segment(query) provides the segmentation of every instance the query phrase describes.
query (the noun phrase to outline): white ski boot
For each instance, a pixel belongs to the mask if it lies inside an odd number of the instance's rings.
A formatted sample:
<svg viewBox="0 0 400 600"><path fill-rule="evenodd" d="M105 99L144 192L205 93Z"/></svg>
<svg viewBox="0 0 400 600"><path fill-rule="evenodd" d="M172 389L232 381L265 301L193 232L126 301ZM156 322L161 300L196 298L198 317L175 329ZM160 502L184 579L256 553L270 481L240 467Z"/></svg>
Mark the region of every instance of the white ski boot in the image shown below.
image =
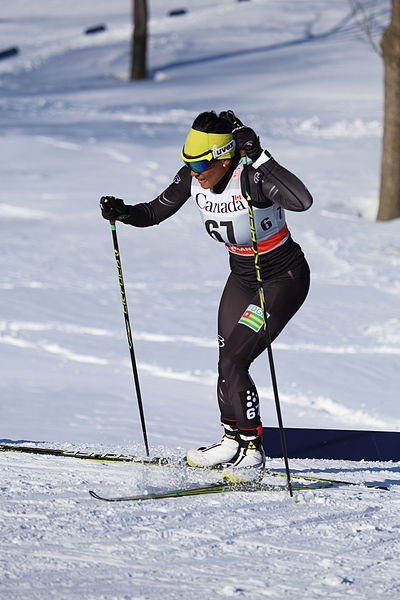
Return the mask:
<svg viewBox="0 0 400 600"><path fill-rule="evenodd" d="M265 466L265 455L262 443L262 436L245 436L241 434L239 438L239 448L237 453L234 458L223 466L222 478L233 483L240 483L260 481L262 479Z"/></svg>
<svg viewBox="0 0 400 600"><path fill-rule="evenodd" d="M226 463L232 461L239 451L239 438L238 431L224 424L224 434L220 442L214 444L207 447L202 447L195 449L191 449L187 452L186 459L189 466L202 467L209 468L218 466Z"/></svg>

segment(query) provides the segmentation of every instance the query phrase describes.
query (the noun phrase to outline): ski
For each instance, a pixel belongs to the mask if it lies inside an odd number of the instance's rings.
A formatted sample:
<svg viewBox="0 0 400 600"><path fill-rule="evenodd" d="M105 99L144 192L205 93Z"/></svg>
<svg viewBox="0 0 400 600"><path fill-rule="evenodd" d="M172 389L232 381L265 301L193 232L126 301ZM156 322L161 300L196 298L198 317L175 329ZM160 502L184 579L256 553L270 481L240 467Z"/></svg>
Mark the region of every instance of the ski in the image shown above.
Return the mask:
<svg viewBox="0 0 400 600"><path fill-rule="evenodd" d="M172 465L171 459L162 457L140 458L134 455L125 454L107 453L94 452L77 450L70 450L59 448L46 447L22 445L6 444L0 443L0 452L12 452L45 455L72 458L102 462L119 462L150 465Z"/></svg>
<svg viewBox="0 0 400 600"><path fill-rule="evenodd" d="M374 484L365 482L356 482L345 480L341 480L303 474L298 472L294 473L291 470L291 479L300 479L311 482L330 483L334 485L345 485L350 486L363 487L373 489L389 491L387 490L391 489L387 486L378 484ZM264 473L271 476L276 477L286 477L286 473L279 471L268 469L264 469Z"/></svg>
<svg viewBox="0 0 400 600"><path fill-rule="evenodd" d="M90 496L95 499L107 502L116 502L139 501L163 499L193 496L210 494L234 492L255 492L278 491L287 491L287 486L260 483L238 484L227 483L223 481L210 484L174 489L146 494L108 497L100 495L94 491L89 491ZM325 483L312 482L304 485L300 484L292 484L293 491L324 489L333 487L333 484Z"/></svg>
<svg viewBox="0 0 400 600"><path fill-rule="evenodd" d="M197 467L189 467L184 459L173 459L170 457L139 457L135 455L129 454L103 453L78 450L70 450L58 448L0 443L0 452L10 452L25 453L54 456L101 462L122 463L140 464L147 466L159 466L174 467L184 466L191 469L197 469ZM328 483L371 488L373 489L388 490L388 486L363 482L362 483L303 474L299 472L295 472L291 471L291 479L300 479L312 482ZM287 477L285 472L266 468L264 473L276 477Z"/></svg>

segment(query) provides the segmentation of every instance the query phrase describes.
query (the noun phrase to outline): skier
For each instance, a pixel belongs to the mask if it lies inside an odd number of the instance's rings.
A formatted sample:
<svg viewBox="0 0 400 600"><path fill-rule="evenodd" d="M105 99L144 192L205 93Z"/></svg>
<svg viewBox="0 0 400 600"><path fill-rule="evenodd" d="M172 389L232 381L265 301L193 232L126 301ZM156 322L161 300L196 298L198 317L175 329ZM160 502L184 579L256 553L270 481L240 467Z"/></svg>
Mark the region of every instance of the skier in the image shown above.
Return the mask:
<svg viewBox="0 0 400 600"><path fill-rule="evenodd" d="M291 237L285 218L285 209L293 211L306 211L312 204L312 197L302 182L293 174L278 163L267 150L262 149L259 138L253 129L242 125L231 110L218 114L211 110L198 115L186 137L181 154L184 164L168 187L152 202L128 205L121 199L111 196L103 196L100 201L102 216L106 219L140 227L155 225L173 216L191 196L199 210L207 233L215 240L225 244L229 253L230 271L220 302L218 316L218 332L219 354L217 395L224 434L219 443L187 451L187 461L190 466L211 467L225 465L232 470L262 471L265 461L262 443L262 428L258 393L249 371L250 365L266 348L267 342L260 302L246 196L246 182L249 181L257 237L260 266L271 342L275 339L303 303L309 290L310 276L309 268L301 248ZM240 158L246 154L247 167Z"/></svg>

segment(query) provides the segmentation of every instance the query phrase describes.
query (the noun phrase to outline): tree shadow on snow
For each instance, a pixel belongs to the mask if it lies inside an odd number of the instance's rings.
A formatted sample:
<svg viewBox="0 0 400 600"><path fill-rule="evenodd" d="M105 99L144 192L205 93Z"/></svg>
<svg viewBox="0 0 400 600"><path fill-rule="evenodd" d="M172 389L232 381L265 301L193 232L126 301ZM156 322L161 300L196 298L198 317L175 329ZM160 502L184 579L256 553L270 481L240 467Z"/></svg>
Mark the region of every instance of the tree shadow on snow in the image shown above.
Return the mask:
<svg viewBox="0 0 400 600"><path fill-rule="evenodd" d="M357 23L356 18L359 12L359 8L354 8L335 25L323 32L316 34L313 33L313 29L318 19L318 14L306 25L304 35L301 37L260 47L243 50L234 50L230 52L223 52L216 54L188 60L176 61L150 70L150 77L154 77L156 73L164 72L179 68L218 61L232 58L252 55L279 50L316 42L341 34L341 39L348 35L353 36L358 34L362 36L360 25ZM388 9L381 9L379 16L380 21L387 19L388 13Z"/></svg>

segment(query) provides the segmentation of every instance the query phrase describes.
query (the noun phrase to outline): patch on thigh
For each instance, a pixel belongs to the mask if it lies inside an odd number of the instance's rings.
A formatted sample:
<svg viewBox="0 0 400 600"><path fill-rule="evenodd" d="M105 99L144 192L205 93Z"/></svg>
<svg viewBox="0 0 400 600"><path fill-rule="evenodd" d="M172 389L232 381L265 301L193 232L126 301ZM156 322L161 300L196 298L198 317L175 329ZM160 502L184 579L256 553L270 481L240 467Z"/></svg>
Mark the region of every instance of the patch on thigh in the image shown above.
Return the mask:
<svg viewBox="0 0 400 600"><path fill-rule="evenodd" d="M262 310L258 305L250 304L244 312L238 322L239 324L243 324L251 329L256 332L260 331L264 324L264 319L263 315Z"/></svg>

